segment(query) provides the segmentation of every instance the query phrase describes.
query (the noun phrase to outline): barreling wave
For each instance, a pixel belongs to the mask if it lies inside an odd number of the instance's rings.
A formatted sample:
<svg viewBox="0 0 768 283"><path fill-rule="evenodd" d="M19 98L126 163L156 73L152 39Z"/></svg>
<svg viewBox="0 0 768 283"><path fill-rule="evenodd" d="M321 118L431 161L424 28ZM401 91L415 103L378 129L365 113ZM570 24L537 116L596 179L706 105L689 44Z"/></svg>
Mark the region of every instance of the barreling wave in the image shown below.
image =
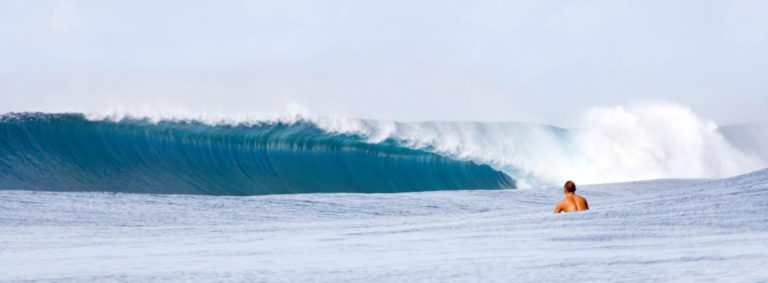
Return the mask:
<svg viewBox="0 0 768 283"><path fill-rule="evenodd" d="M594 107L587 113L575 129L523 122L405 122L310 116L306 114L257 118L241 117L185 117L112 113L105 115L23 113L0 116L0 189L74 190L231 195L325 192L398 192L433 190L544 187L561 184L569 178L583 184L666 178L724 178L768 167L768 126L759 123L720 127L683 107L671 104Z"/></svg>
<svg viewBox="0 0 768 283"><path fill-rule="evenodd" d="M81 114L22 113L0 116L0 189L50 190L55 191L92 191L224 195L246 195L333 192L352 192L381 193L438 190L515 188L515 179L487 165L455 158L424 150L405 147L392 138L372 143L360 135L329 132L308 121L281 122L277 121L246 124L212 125L194 121L149 121L144 119L90 120Z"/></svg>

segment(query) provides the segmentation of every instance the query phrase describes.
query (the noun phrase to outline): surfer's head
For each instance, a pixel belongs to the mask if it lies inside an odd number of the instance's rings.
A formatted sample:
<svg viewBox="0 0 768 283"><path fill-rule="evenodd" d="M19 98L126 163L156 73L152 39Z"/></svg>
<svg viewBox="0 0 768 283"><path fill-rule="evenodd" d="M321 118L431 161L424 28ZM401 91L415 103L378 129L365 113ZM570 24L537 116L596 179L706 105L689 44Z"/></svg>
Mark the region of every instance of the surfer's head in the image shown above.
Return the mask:
<svg viewBox="0 0 768 283"><path fill-rule="evenodd" d="M564 191L567 193L574 193L576 190L576 186L574 182L570 180L569 180L565 183L564 187Z"/></svg>

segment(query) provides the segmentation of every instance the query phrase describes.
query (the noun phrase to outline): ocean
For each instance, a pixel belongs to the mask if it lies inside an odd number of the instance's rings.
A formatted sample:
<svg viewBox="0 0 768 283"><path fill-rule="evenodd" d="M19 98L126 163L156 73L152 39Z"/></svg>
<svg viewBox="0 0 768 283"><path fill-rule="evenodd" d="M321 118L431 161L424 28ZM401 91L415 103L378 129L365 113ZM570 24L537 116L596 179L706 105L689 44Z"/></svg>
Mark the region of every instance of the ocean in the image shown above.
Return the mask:
<svg viewBox="0 0 768 283"><path fill-rule="evenodd" d="M765 124L746 124L720 127L683 117L660 126L656 120L599 118L591 127L567 128L523 122L402 122L339 118L295 117L272 119L228 120L140 117L101 117L80 113L13 113L0 116L0 281L48 281L63 282L114 281L391 282L414 281L449 282L519 282L563 280L643 282L652 281L695 281L758 282L768 280L764 267L768 264L768 180ZM560 215L551 214L555 203L562 197L561 183L569 178L577 182L577 192L589 200L590 211Z"/></svg>

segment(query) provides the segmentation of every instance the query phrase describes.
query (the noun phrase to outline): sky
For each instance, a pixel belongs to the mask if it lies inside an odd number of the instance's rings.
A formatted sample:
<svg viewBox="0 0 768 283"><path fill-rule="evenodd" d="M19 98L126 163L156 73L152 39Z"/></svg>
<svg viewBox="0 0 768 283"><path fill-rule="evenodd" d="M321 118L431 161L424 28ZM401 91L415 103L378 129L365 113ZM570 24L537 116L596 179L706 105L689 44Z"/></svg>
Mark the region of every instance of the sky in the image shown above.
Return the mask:
<svg viewBox="0 0 768 283"><path fill-rule="evenodd" d="M80 1L68 0L50 1L0 0L0 113L30 111L217 113L221 115L243 115L299 109L315 114L406 121L434 120L529 121L566 126L572 125L574 117L596 106L659 101L677 103L721 124L768 120L768 1L614 1L367 1L363 0L199 1Z"/></svg>

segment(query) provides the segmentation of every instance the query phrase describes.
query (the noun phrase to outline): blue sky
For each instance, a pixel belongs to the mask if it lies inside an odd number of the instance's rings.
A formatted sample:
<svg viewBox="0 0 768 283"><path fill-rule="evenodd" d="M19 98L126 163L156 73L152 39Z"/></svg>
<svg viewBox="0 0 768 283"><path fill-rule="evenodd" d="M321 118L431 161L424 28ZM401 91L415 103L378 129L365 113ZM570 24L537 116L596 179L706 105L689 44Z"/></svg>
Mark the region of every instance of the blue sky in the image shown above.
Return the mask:
<svg viewBox="0 0 768 283"><path fill-rule="evenodd" d="M672 102L687 106L700 115L723 124L768 119L768 1L295 1L38 1L0 0L0 111L91 111L147 109L246 114L284 109L289 105L301 105L314 114L400 120L525 120L569 126L574 116L594 106L657 101Z"/></svg>

